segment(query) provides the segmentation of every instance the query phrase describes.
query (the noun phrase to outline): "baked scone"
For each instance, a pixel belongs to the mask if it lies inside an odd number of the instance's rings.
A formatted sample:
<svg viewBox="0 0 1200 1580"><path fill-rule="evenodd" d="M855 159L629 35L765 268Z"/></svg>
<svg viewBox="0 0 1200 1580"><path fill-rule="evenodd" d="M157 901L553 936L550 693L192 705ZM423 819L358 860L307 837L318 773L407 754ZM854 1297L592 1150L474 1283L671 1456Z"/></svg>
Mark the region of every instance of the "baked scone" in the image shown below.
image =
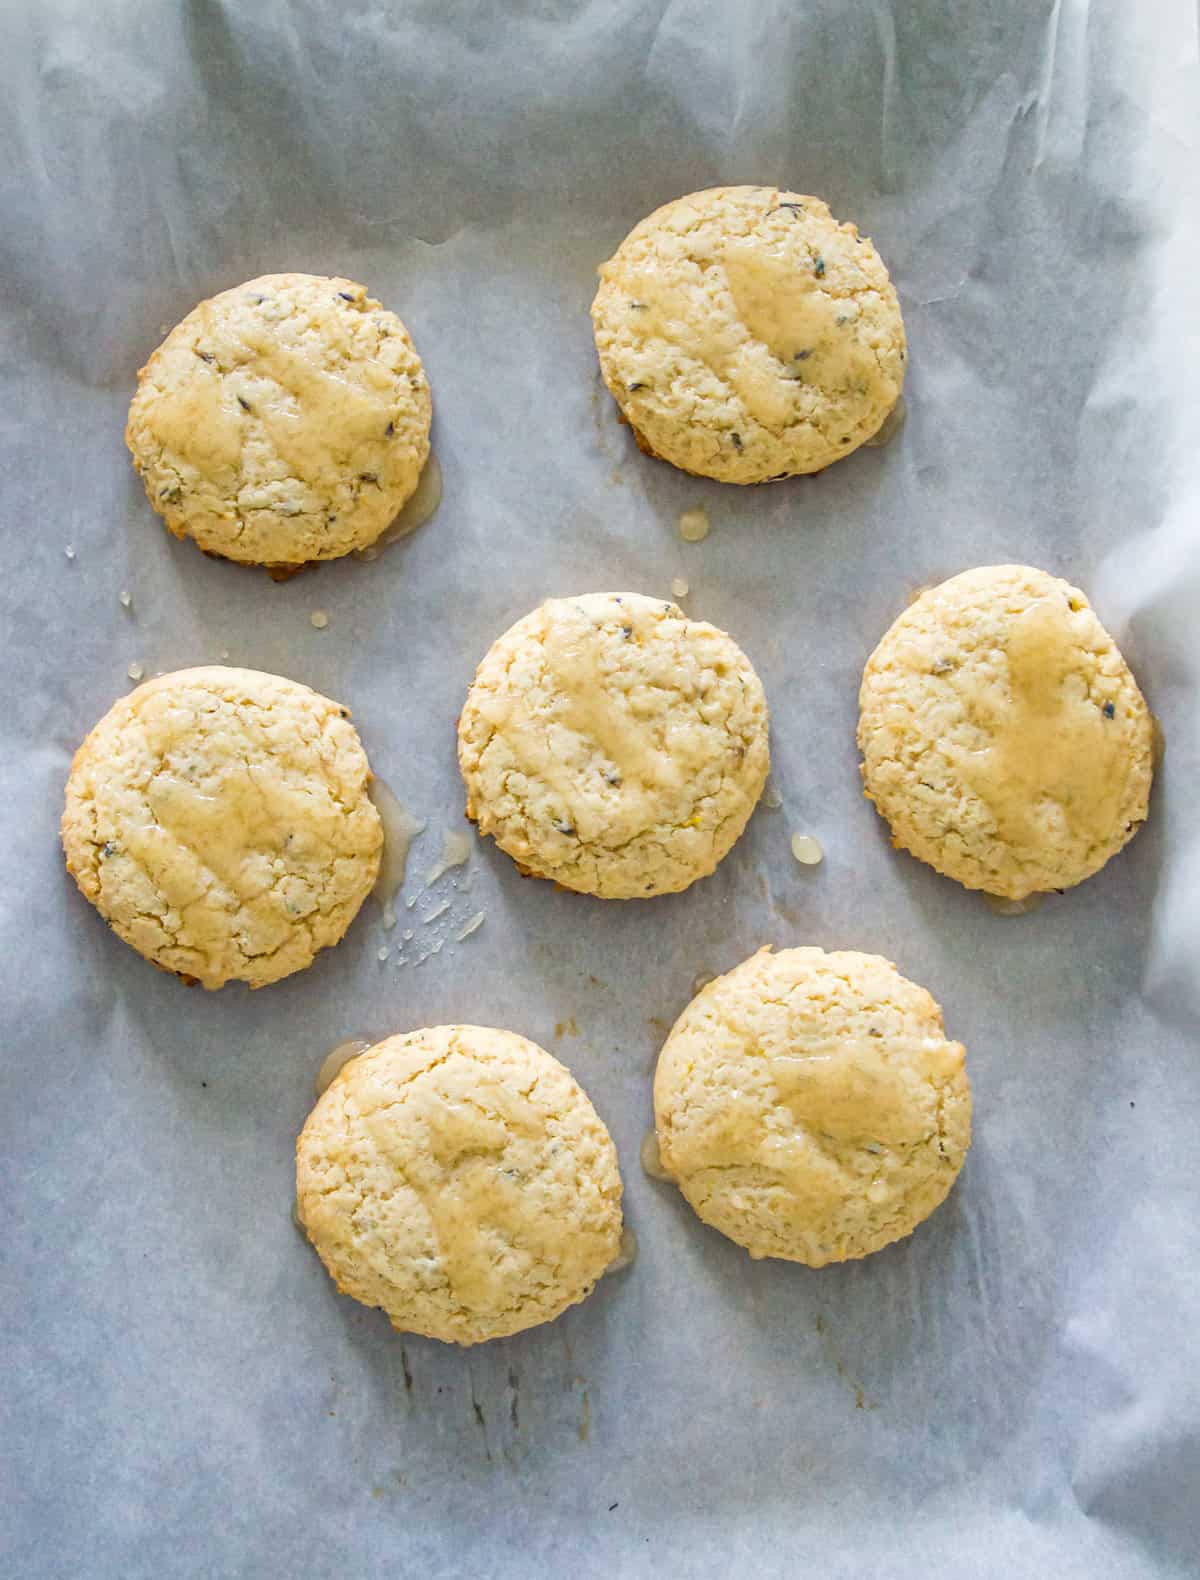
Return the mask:
<svg viewBox="0 0 1200 1580"><path fill-rule="evenodd" d="M1003 564L967 571L926 592L899 616L871 655L861 681L858 738L866 793L892 828L893 842L968 887L1013 900L1073 886L1096 872L1127 843L1146 817L1153 769L1152 716L1123 657L1078 588L1035 568Z"/></svg>
<svg viewBox="0 0 1200 1580"><path fill-rule="evenodd" d="M308 966L318 950L340 940L375 882L383 845L382 824L367 791L372 774L347 709L291 680L254 671L216 666L184 670L152 679L115 703L77 750L67 786L61 835L68 869L82 892L121 937L152 963L212 989L234 980L261 987Z"/></svg>
<svg viewBox="0 0 1200 1580"><path fill-rule="evenodd" d="M510 1031L461 1024L425 1029L389 1038L346 1063L312 1110L297 1142L297 1205L299 1220L341 1293L384 1310L396 1329L465 1345L511 1334L552 1319L585 1297L618 1256L621 1242L621 1183L614 1144L586 1095L566 1068L540 1047Z"/></svg>
<svg viewBox="0 0 1200 1580"><path fill-rule="evenodd" d="M667 204L639 223L599 272L601 282L591 309L602 377L643 450L689 472L731 483L747 484L818 471L852 452L879 431L902 391L906 353L904 326L889 274L871 242L850 223L839 224L821 199L769 187L735 186L697 192Z"/></svg>
<svg viewBox="0 0 1200 1580"><path fill-rule="evenodd" d="M375 542L414 491L429 452L431 397L423 366L403 323L352 280L281 273L257 278L201 303L175 327L142 368L126 427L126 441L151 503L175 536L192 538L204 551L244 563L284 568L341 556Z"/></svg>
<svg viewBox="0 0 1200 1580"><path fill-rule="evenodd" d="M644 898L680 890L712 872L743 831L762 790L768 771L768 718L762 687L747 658L727 634L706 623L691 620L674 604L627 592L548 600L499 638L480 664L458 724L458 756L467 792L467 815L528 873L602 898Z"/></svg>
<svg viewBox="0 0 1200 1580"><path fill-rule="evenodd" d="M774 1257L816 1266L865 1256L907 1235L944 1200L959 1173L970 1141L971 1100L962 1046L945 1038L940 1007L880 956L797 947L774 954L766 948L705 986L677 1020L660 1054L654 1082L655 1121L661 1164L701 1219L758 1257Z"/></svg>

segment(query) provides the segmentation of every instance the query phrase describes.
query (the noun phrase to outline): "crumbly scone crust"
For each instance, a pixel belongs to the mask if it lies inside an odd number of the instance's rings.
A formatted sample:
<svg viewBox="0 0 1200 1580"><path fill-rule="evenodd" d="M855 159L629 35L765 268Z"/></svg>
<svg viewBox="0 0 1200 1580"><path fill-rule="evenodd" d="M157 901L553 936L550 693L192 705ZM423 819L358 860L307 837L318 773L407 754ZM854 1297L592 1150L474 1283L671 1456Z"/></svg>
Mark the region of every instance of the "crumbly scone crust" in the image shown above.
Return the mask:
<svg viewBox="0 0 1200 1580"><path fill-rule="evenodd" d="M678 891L711 872L741 834L760 795L769 768L767 711L761 685L749 661L729 636L709 624L689 620L676 605L635 594L593 594L547 601L500 637L481 662L459 721L458 747L469 816L526 871L571 889L608 898L641 898Z"/></svg>
<svg viewBox="0 0 1200 1580"><path fill-rule="evenodd" d="M940 1008L931 996L878 956L801 947L774 953L766 947L727 974L707 984L680 1015L660 1054L654 1085L655 1118L661 1161L700 1218L759 1257L776 1257L815 1266L864 1256L908 1234L946 1198L962 1165L970 1140L971 1101L962 1045L945 1039Z"/></svg>
<svg viewBox="0 0 1200 1580"><path fill-rule="evenodd" d="M67 866L81 891L125 941L151 962L212 989L236 979L257 988L308 966L317 951L340 940L376 880L382 854L382 822L367 793L371 775L365 752L345 708L299 684L260 672L213 666L176 672L149 681L118 701L79 747L69 777L61 831Z"/></svg>
<svg viewBox="0 0 1200 1580"><path fill-rule="evenodd" d="M742 485L817 471L856 449L878 431L901 393L906 355L904 327L895 291L875 247L850 223L839 224L821 199L772 187L738 186L699 191L665 205L639 223L600 271L601 282L591 309L603 380L644 450L692 473Z"/></svg>
<svg viewBox="0 0 1200 1580"><path fill-rule="evenodd" d="M376 541L415 489L429 452L431 397L422 364L404 324L352 280L297 274L263 275L200 304L175 327L141 370L127 425L126 441L151 503L174 535L190 537L207 552L246 563L285 567L338 557Z"/></svg>
<svg viewBox="0 0 1200 1580"><path fill-rule="evenodd" d="M1031 566L1003 565L972 569L927 591L899 616L870 657L861 683L858 737L866 793L892 828L893 842L969 888L1015 900L1075 885L1096 872L1127 843L1146 817L1153 770L1153 724L1146 702L1116 645L1078 589Z"/></svg>
<svg viewBox="0 0 1200 1580"><path fill-rule="evenodd" d="M397 1329L464 1345L510 1334L552 1319L585 1297L619 1253L621 1233L621 1184L614 1144L589 1100L569 1071L543 1049L512 1032L473 1026L442 1026L389 1038L346 1064L313 1109L297 1142L297 1198L299 1219L340 1292L385 1311Z"/></svg>

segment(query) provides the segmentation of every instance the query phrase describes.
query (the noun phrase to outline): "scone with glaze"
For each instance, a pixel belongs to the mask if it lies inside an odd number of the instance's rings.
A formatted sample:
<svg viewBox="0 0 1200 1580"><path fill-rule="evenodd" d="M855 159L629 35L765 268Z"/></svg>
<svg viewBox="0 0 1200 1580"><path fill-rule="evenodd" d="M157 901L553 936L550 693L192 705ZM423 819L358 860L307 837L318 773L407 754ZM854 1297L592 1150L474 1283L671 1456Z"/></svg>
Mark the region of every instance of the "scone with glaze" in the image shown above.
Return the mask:
<svg viewBox="0 0 1200 1580"><path fill-rule="evenodd" d="M117 702L78 748L67 785L61 835L68 869L81 891L119 935L150 962L210 989L237 980L258 988L309 966L318 950L339 942L375 882L383 845L382 821L368 795L370 766L347 709L303 686L278 676L234 668L204 667L167 674L147 682Z"/></svg>
<svg viewBox="0 0 1200 1580"><path fill-rule="evenodd" d="M971 1100L962 1045L945 1038L940 1007L880 956L800 947L773 953L766 947L727 974L707 984L676 1021L660 1054L654 1082L655 1123L661 1164L701 1219L758 1257L780 1258L814 1266L863 1257L911 1233L945 1199L960 1172L970 1140Z"/></svg>
<svg viewBox="0 0 1200 1580"><path fill-rule="evenodd" d="M741 834L761 794L769 766L767 709L761 685L747 658L728 635L707 623L689 620L675 604L625 592L548 600L498 638L478 668L458 724L458 750L469 815L526 873L555 881L565 888L606 898L645 898L681 890L713 870Z"/></svg>
<svg viewBox="0 0 1200 1580"><path fill-rule="evenodd" d="M896 293L874 245L851 224L836 222L823 200L773 187L735 186L700 191L666 204L638 224L600 271L601 282L591 310L602 376L642 449L694 474L742 485L817 471L853 452L878 432L900 397L906 361L905 332Z"/></svg>
<svg viewBox="0 0 1200 1580"><path fill-rule="evenodd" d="M970 888L1015 901L1075 885L1095 873L1126 844L1146 818L1153 770L1153 720L1123 656L1079 589L1043 571L1018 564L971 569L925 592L897 618L866 664L860 691L859 747L866 793L892 828L893 843Z"/></svg>
<svg viewBox="0 0 1200 1580"><path fill-rule="evenodd" d="M128 419L126 441L151 503L176 537L189 537L210 555L285 570L369 547L381 535L416 488L429 451L432 400L423 367L405 325L354 281L301 274L258 277L200 304L175 327L142 368Z"/></svg>
<svg viewBox="0 0 1200 1580"><path fill-rule="evenodd" d="M299 1220L340 1292L385 1312L396 1329L466 1346L548 1322L585 1297L621 1252L622 1190L614 1144L586 1095L565 1067L537 1045L510 1031L459 1024L390 1037L345 1064L314 1107L297 1141L297 1207Z"/></svg>

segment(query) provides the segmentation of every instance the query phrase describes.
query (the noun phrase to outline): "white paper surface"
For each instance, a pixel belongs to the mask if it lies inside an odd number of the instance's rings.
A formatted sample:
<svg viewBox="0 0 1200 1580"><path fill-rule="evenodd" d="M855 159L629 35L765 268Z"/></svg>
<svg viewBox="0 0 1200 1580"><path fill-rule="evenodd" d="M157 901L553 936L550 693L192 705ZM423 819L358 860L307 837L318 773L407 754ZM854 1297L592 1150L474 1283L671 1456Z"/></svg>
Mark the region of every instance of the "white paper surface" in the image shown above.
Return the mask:
<svg viewBox="0 0 1200 1580"><path fill-rule="evenodd" d="M4 708L2 764L9 875L0 905L5 980L0 1153L4 1211L1 1573L16 1576L672 1576L1170 1576L1194 1574L1200 1536L1197 1185L1200 844L1193 813L1200 748L1196 13L1183 0L909 5L526 0L519 4L59 4L6 8L0 26ZM545 595L622 588L667 594L673 577L689 581L688 608L732 631L759 667L772 709L780 811L762 811L715 877L670 900L606 905L527 882L489 845L400 918L417 945L486 911L475 936L402 968L372 906L312 970L261 993L187 991L117 942L71 887L55 839L69 755L142 663L146 673L219 659L290 675L350 704L375 767L429 827L410 863L410 897L462 815L452 726L475 664L491 639ZM340 1298L291 1225L292 1148L322 1056L343 1039L461 1018L515 1028L557 1052L580 1077L618 1141L641 1259L555 1325L468 1352L393 1336L383 1317ZM953 1198L909 1241L861 1263L819 1271L750 1262L637 1167L657 1046L699 974L727 969L764 941L876 950L935 993L970 1056L977 1139ZM1101 876L1013 921L891 849L857 782L854 701L863 659L913 588L971 564L1029 560L1082 583L1125 647L1170 743L1146 830ZM599 383L587 319L596 266L645 212L684 191L741 179L816 191L875 238L896 279L911 340L903 436L810 480L744 491L698 482L638 455ZM200 299L262 271L348 273L406 319L431 376L445 499L433 523L371 564L344 561L279 586L170 540L146 504L120 438L137 368L168 327ZM682 544L675 519L696 504L714 520L706 543ZM822 840L825 864L801 869L787 850L793 830Z"/></svg>

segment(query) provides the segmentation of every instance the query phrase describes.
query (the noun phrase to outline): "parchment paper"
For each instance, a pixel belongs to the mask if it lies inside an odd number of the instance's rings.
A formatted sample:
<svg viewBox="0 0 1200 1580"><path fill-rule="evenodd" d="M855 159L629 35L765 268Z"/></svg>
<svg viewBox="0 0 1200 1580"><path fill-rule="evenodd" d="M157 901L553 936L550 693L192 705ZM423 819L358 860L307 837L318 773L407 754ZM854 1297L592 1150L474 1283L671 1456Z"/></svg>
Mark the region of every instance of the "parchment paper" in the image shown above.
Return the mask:
<svg viewBox="0 0 1200 1580"><path fill-rule="evenodd" d="M1189 4L640 0L188 5L60 1L4 9L0 44L4 629L3 1198L2 1573L7 1576L799 1576L1158 1576L1195 1574L1200 1521L1196 1168L1200 718L1196 16ZM71 751L142 667L232 661L290 675L350 704L375 767L429 828L412 856L407 965L372 907L311 970L267 991L202 994L152 970L109 933L68 882L55 836ZM641 1259L557 1324L466 1353L393 1335L382 1316L341 1299L291 1224L292 1150L322 1055L340 1039L459 1019L516 1028L557 1052L581 1078L618 1141ZM970 1054L976 1141L954 1196L911 1240L861 1263L819 1271L751 1262L637 1168L658 1044L700 974L730 967L763 942L877 950L935 993ZM772 708L780 811L762 811L717 875L672 900L605 905L527 882L489 845L422 896L444 829L462 827L452 725L475 664L493 637L545 595L623 588L666 594L682 576L689 608L733 632L759 667ZM967 565L1029 560L1083 583L1125 648L1169 739L1149 825L1105 873L1027 917L1009 920L890 847L856 777L855 693L863 659L914 588ZM909 420L900 440L806 480L753 491L704 484L638 455L598 382L587 314L596 266L651 207L693 188L742 179L816 191L875 238L898 283L910 336ZM279 586L171 540L147 506L120 437L138 365L196 301L260 272L289 269L355 276L407 320L430 372L446 497L433 522L370 565L347 560ZM419 949L483 909L481 930L416 965ZM818 836L828 859L802 870L787 850L793 830ZM675 520L694 504L711 512L709 540L683 544Z"/></svg>

